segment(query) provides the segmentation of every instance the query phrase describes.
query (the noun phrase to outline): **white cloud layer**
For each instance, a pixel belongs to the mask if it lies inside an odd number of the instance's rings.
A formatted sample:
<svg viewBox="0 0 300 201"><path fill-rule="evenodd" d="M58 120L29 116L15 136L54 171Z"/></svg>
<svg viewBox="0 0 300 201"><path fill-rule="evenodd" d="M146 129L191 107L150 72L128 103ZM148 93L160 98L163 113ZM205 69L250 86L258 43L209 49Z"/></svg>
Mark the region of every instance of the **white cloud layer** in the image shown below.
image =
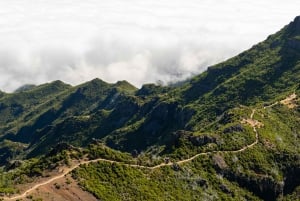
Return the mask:
<svg viewBox="0 0 300 201"><path fill-rule="evenodd" d="M24 84L36 84L59 79L72 84L77 84L98 77L109 82L114 82L118 80L127 80L139 87L142 83L161 81L168 82L186 78L194 74L202 72L209 65L216 63L234 55L264 39L270 34L277 31L299 14L300 0L251 0L154 0L28 0L0 0L0 90L11 91Z"/></svg>

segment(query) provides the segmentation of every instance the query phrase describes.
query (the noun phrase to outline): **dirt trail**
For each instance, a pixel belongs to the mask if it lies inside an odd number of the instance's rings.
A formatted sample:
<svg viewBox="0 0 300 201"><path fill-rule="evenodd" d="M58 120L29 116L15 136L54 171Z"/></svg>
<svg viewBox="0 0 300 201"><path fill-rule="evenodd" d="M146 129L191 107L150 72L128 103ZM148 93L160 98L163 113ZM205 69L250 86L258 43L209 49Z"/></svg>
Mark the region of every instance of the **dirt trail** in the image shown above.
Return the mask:
<svg viewBox="0 0 300 201"><path fill-rule="evenodd" d="M264 126L265 125L257 120L253 119L253 117L255 113L255 111L257 110L253 109L251 114L250 117L251 118L244 119L240 122L244 124L249 124L251 127L256 128L260 128ZM254 132L256 133L256 129Z"/></svg>
<svg viewBox="0 0 300 201"><path fill-rule="evenodd" d="M294 91L294 93L290 95L284 99L280 101L276 101L276 102L270 105L262 107L265 109L270 108L274 106L280 104L285 105L290 109L292 109L298 106L297 105L295 102L297 98L297 95Z"/></svg>
<svg viewBox="0 0 300 201"><path fill-rule="evenodd" d="M270 108L280 103L278 101L270 105L262 107L265 109Z"/></svg>
<svg viewBox="0 0 300 201"><path fill-rule="evenodd" d="M79 186L77 181L73 179L71 175L69 174L62 178L56 180L51 183L41 186L37 189L29 194L30 195L29 200L27 197L22 199L24 201L38 200L51 201L83 201L97 201L97 199L90 193L86 191L85 191Z"/></svg>
<svg viewBox="0 0 300 201"><path fill-rule="evenodd" d="M77 168L81 165L92 163L100 162L115 163L124 165L130 167L149 169L152 170L160 168L166 166L172 166L174 163L162 163L158 165L154 166L147 166L131 164L127 164L123 162L121 162L100 158L98 159L91 160L85 161L81 161L77 164L72 167L63 169L63 173L59 175L53 177L46 181L44 181L33 186L24 192L22 194L10 197L3 197L3 199L8 201L10 200L14 200L24 198L32 192L40 187L50 183L63 177L68 174L72 171ZM253 130L255 134L255 138L256 138L254 142L248 145L246 145L240 149L236 150L224 151L212 151L200 153L193 156L187 159L182 160L175 162L175 164L179 164L178 165L189 162L200 156L207 155L214 153L237 153L242 152L252 147L258 143L258 133L256 129L257 125L258 124L252 124L248 122L244 123L249 123L253 128ZM253 109L249 120L254 121L258 121L254 119L253 118L254 114L256 110L254 109Z"/></svg>
<svg viewBox="0 0 300 201"><path fill-rule="evenodd" d="M296 93L294 93L292 94L285 99L281 100L280 103L287 106L288 108L292 109L298 106L297 105L295 102L295 101L297 97Z"/></svg>

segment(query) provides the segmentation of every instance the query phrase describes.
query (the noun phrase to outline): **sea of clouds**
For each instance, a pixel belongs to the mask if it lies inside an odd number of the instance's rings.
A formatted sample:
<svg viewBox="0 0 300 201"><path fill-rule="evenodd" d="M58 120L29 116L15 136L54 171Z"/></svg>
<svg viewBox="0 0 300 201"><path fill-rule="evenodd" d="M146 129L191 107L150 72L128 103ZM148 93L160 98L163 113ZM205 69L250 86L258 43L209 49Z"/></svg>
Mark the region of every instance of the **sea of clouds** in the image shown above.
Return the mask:
<svg viewBox="0 0 300 201"><path fill-rule="evenodd" d="M265 39L268 35L277 31L299 15L300 1L296 0L256 0L159 0L35 0L0 0L0 89L9 92L24 84L38 84L55 80L60 80L72 84L77 84L98 77L108 82L115 82L119 80L126 80L139 87L144 83L161 81L165 83L173 82L187 78L203 71L209 66L235 55L256 43Z"/></svg>

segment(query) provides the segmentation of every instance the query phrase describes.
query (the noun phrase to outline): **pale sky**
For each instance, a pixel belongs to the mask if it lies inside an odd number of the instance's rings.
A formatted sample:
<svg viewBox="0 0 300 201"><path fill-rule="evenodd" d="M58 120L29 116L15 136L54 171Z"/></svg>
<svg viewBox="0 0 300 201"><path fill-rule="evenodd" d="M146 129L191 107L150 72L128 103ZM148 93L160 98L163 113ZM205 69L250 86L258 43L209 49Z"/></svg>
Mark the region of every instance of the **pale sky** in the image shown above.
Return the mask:
<svg viewBox="0 0 300 201"><path fill-rule="evenodd" d="M78 84L98 77L108 82L115 82L119 80L127 80L139 88L143 83L156 82L160 79L166 83L186 78L202 72L210 65L217 63L237 54L264 39L269 35L276 32L300 14L300 0L170 0L0 0L0 89L9 92L24 84L39 84L55 80L60 80L72 84Z"/></svg>

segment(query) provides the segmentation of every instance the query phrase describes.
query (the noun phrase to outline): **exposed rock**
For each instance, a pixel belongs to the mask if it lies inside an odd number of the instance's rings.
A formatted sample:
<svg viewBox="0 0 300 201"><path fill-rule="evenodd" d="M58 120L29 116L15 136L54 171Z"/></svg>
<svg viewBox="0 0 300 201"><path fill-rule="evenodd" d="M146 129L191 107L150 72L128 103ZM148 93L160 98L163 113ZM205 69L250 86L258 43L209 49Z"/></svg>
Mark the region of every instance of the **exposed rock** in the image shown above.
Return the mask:
<svg viewBox="0 0 300 201"><path fill-rule="evenodd" d="M216 143L216 138L210 136L204 135L200 135L202 136L190 136L189 139L194 146L200 146L210 143Z"/></svg>
<svg viewBox="0 0 300 201"><path fill-rule="evenodd" d="M180 166L176 163L173 163L172 166L173 170L177 171L181 170Z"/></svg>
<svg viewBox="0 0 300 201"><path fill-rule="evenodd" d="M297 16L287 27L287 31L288 31L287 33L291 36L299 35L300 33L300 16Z"/></svg>
<svg viewBox="0 0 300 201"><path fill-rule="evenodd" d="M19 160L13 160L15 161L11 161L5 166L5 170L7 171L20 167L23 163L23 161Z"/></svg>
<svg viewBox="0 0 300 201"><path fill-rule="evenodd" d="M228 127L223 130L223 133L228 133L239 132L243 132L244 130L243 126L240 124L236 124L238 125L235 125Z"/></svg>
<svg viewBox="0 0 300 201"><path fill-rule="evenodd" d="M276 200L276 198L283 193L283 183L275 180L271 177L267 176L251 176L232 171L229 168L220 170L222 169L217 168L217 170L223 174L225 178L226 178L230 181L238 182L239 186L240 186L245 188L252 192L256 195L263 199L263 200L270 201Z"/></svg>
<svg viewBox="0 0 300 201"><path fill-rule="evenodd" d="M293 190L298 186L300 186L300 176L299 178L300 172L300 166L296 166L294 167L290 167L286 168L285 173L285 177L284 184L282 188L283 188L284 194L287 194L292 193Z"/></svg>
<svg viewBox="0 0 300 201"><path fill-rule="evenodd" d="M207 188L208 187L208 183L205 179L199 178L201 179L196 180L196 182L200 187Z"/></svg>
<svg viewBox="0 0 300 201"><path fill-rule="evenodd" d="M220 184L219 186L222 191L227 194L231 194L233 197L234 193L228 188L229 187L223 184Z"/></svg>
<svg viewBox="0 0 300 201"><path fill-rule="evenodd" d="M162 102L153 109L152 114L152 118L161 121L165 121L169 119L174 116L176 109L178 104L176 103L166 103Z"/></svg>
<svg viewBox="0 0 300 201"><path fill-rule="evenodd" d="M219 154L215 154L213 157L213 161L215 166L216 166L217 169L222 170L227 169L228 167L228 166L225 161L224 158L220 155Z"/></svg>
<svg viewBox="0 0 300 201"><path fill-rule="evenodd" d="M291 39L287 41L287 45L288 47L296 50L300 50L300 40L296 39Z"/></svg>
<svg viewBox="0 0 300 201"><path fill-rule="evenodd" d="M188 108L183 108L183 109L179 111L177 117L178 115L178 119L179 123L178 121L180 127L183 127L188 130L191 128L188 128L187 124L195 113L196 113L195 110Z"/></svg>
<svg viewBox="0 0 300 201"><path fill-rule="evenodd" d="M203 134L199 136L194 136L193 132L183 130L179 130L175 132L174 132L172 136L173 140L172 141L178 142L180 138L181 139L185 139L189 141L195 146L202 146L209 143L216 143L217 139L212 136L208 136L210 135Z"/></svg>
<svg viewBox="0 0 300 201"><path fill-rule="evenodd" d="M292 27L296 34L300 34L300 16L297 16L292 23Z"/></svg>
<svg viewBox="0 0 300 201"><path fill-rule="evenodd" d="M177 125L176 113L177 107L177 103L168 103L162 102L164 103L158 104L159 105L155 106L151 112L151 118L147 119L147 121L142 128L142 132L147 134L147 135L152 137L157 135L161 133L164 127L170 122L171 122Z"/></svg>
<svg viewBox="0 0 300 201"><path fill-rule="evenodd" d="M232 122L233 120L234 115L232 113L224 112L223 114L219 116L219 120L218 118L219 123L224 124L226 124Z"/></svg>
<svg viewBox="0 0 300 201"><path fill-rule="evenodd" d="M58 153L62 152L64 150L71 150L76 149L75 147L67 143L63 142L62 143L58 143L49 153L48 156L56 155Z"/></svg>

